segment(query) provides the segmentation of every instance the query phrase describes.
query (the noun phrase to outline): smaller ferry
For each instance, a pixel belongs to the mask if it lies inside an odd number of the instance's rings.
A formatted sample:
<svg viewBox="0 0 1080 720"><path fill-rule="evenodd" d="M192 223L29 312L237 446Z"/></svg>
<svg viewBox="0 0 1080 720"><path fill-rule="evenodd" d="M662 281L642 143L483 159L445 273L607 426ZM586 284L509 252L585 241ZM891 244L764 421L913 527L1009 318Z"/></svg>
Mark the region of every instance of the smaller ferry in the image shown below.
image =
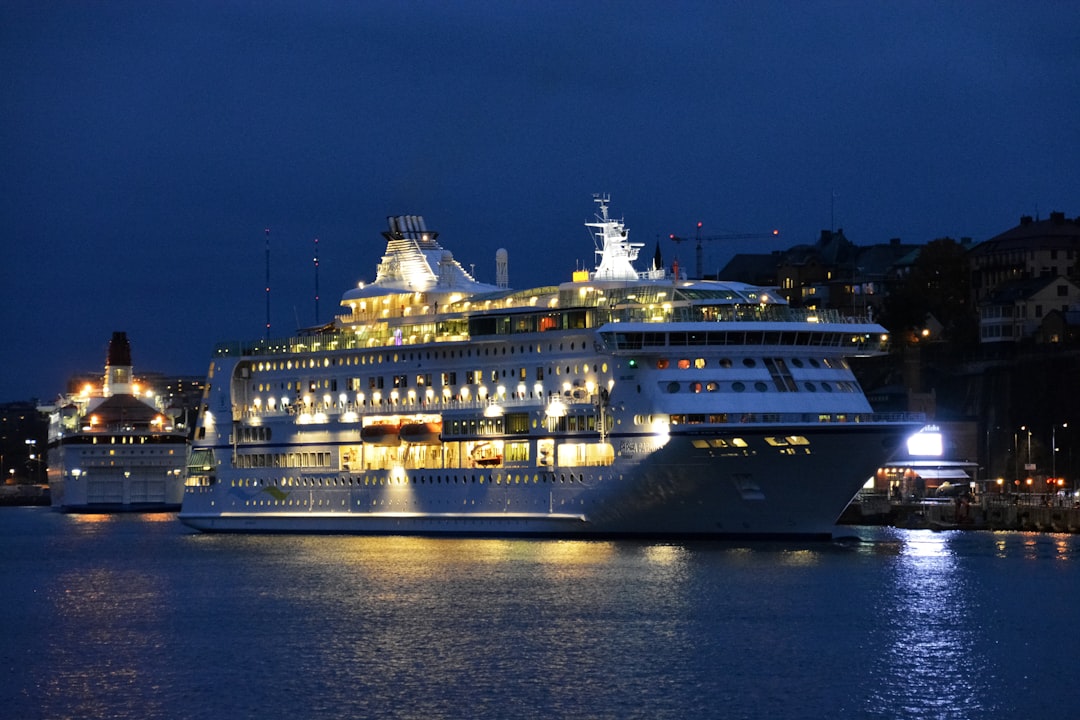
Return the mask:
<svg viewBox="0 0 1080 720"><path fill-rule="evenodd" d="M114 332L109 344L103 381L100 387L89 385L59 398L55 405L39 407L49 415L47 464L51 503L54 509L67 512L175 511L181 506L188 447L187 431L176 424L154 395L142 394L133 380L130 344L124 332Z"/></svg>

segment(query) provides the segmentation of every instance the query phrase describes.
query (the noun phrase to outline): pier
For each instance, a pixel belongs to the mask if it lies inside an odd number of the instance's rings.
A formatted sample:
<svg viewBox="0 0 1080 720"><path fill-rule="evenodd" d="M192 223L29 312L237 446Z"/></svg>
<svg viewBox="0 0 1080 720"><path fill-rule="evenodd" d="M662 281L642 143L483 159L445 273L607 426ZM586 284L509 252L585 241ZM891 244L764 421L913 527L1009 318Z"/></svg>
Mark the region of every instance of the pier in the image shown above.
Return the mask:
<svg viewBox="0 0 1080 720"><path fill-rule="evenodd" d="M43 484L16 484L0 486L0 507L11 506L50 506L50 495L48 486Z"/></svg>
<svg viewBox="0 0 1080 720"><path fill-rule="evenodd" d="M928 529L1007 530L1070 533L1080 533L1080 506L1072 496L1048 494L985 494L963 498L940 498L897 501L877 492L859 495L845 510L837 523L847 525L883 525L913 529Z"/></svg>

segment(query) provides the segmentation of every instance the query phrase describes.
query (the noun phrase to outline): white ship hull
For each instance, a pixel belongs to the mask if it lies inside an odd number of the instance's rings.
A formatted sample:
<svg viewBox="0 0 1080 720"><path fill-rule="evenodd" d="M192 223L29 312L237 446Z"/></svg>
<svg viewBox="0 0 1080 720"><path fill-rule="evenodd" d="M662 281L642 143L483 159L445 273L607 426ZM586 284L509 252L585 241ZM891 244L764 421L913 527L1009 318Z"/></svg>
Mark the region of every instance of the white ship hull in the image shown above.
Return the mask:
<svg viewBox="0 0 1080 720"><path fill-rule="evenodd" d="M643 456L633 452L606 467L580 467L538 472L526 468L418 470L313 476L289 485L285 475L262 475L258 483L219 480L219 487L189 488L180 519L192 527L207 531L595 536L676 536L829 538L839 514L880 463L916 426L900 423L817 429L769 428L737 433L747 444L746 452L727 456L711 447L697 447L714 438L732 437L732 433L706 432L669 438L664 446ZM813 454L785 454L764 439L800 432L813 446ZM654 438L612 438L615 447L646 449L655 442Z"/></svg>
<svg viewBox="0 0 1080 720"><path fill-rule="evenodd" d="M169 442L150 445L99 445L78 443L78 438L68 438L67 443L49 449L48 460L51 504L54 509L64 512L147 512L178 511L182 503L184 486L183 471L186 463L187 451L186 439L181 436Z"/></svg>

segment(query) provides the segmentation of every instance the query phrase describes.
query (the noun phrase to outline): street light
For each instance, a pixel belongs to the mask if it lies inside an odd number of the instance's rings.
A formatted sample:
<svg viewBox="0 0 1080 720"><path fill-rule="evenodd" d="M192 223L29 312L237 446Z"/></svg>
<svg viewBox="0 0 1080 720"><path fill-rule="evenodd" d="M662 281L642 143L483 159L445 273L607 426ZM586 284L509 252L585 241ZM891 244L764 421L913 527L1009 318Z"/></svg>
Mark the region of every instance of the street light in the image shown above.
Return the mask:
<svg viewBox="0 0 1080 720"><path fill-rule="evenodd" d="M1034 468L1031 461L1031 441L1032 433L1025 425L1020 428L1022 431L1026 431L1027 435L1027 462L1025 466L1026 472L1031 472Z"/></svg>
<svg viewBox="0 0 1080 720"><path fill-rule="evenodd" d="M1052 476L1057 480L1056 465L1056 454L1058 451L1056 444L1056 430L1059 425L1052 425L1052 441L1051 445L1052 455ZM1069 427L1067 422L1060 425L1063 429Z"/></svg>

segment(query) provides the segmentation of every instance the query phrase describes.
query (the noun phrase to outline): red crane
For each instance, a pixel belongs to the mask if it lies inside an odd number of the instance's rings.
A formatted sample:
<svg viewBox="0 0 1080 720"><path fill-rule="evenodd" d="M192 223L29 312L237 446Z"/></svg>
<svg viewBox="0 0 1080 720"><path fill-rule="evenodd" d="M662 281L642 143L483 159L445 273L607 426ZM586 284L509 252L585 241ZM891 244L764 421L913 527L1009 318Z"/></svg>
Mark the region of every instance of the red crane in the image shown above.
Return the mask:
<svg viewBox="0 0 1080 720"><path fill-rule="evenodd" d="M696 242L696 279L702 279L703 247L703 241L759 239L778 236L780 231L774 230L768 233L743 233L707 235L703 236L701 232L703 223L698 221L695 238ZM677 236L672 233L669 237L672 242L679 243L691 240L692 238Z"/></svg>

